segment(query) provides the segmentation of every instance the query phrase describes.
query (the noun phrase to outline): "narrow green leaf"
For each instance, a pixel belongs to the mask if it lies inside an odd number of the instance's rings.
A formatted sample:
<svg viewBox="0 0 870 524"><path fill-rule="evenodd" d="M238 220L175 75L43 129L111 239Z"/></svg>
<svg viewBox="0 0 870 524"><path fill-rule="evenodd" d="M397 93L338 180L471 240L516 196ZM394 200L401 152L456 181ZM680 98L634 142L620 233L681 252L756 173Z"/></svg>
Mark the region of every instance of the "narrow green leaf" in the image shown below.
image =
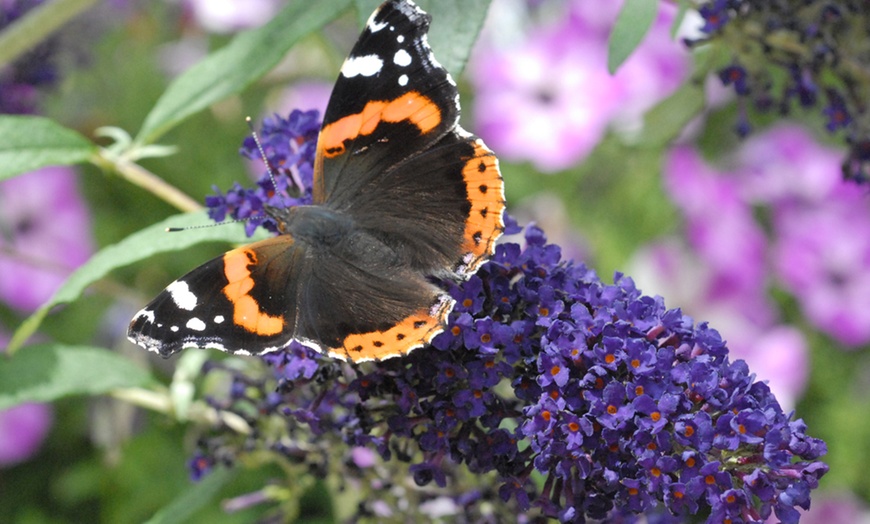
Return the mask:
<svg viewBox="0 0 870 524"><path fill-rule="evenodd" d="M150 374L130 361L105 349L85 346L72 346L56 344L42 344L33 346L13 357L0 358L0 410L25 402L49 402L71 395L91 395L102 394L117 388L146 385L151 379Z"/></svg>
<svg viewBox="0 0 870 524"><path fill-rule="evenodd" d="M62 126L50 119L42 117L2 115L0 119L0 180L50 165L74 164L87 161L96 151L96 146L77 132Z"/></svg>
<svg viewBox="0 0 870 524"><path fill-rule="evenodd" d="M656 17L658 8L658 0L626 0L619 14L609 39L608 46L608 69L611 74L615 73L641 42L652 25Z"/></svg>
<svg viewBox="0 0 870 524"><path fill-rule="evenodd" d="M363 27L371 15L383 2L383 0L355 0L354 2L357 12L358 20L360 27Z"/></svg>
<svg viewBox="0 0 870 524"><path fill-rule="evenodd" d="M151 226L130 236L118 243L102 249L71 275L46 304L41 307L20 325L14 334L8 348L8 353L14 353L38 328L44 318L54 306L72 301L79 297L86 287L115 269L137 262L156 254L180 250L200 243L213 241L242 242L251 241L245 238L243 226L239 223L232 223L216 227L198 228L180 232L166 233L166 227L185 227L209 224L209 220L205 212L201 211L172 217L162 222Z"/></svg>
<svg viewBox="0 0 870 524"><path fill-rule="evenodd" d="M214 504L214 500L220 490L236 476L236 470L220 467L210 472L204 479L190 487L152 517L145 524L178 524L187 522L197 511L209 504Z"/></svg>
<svg viewBox="0 0 870 524"><path fill-rule="evenodd" d="M428 39L437 60L454 76L462 72L485 19L491 0L416 0L417 5L432 16L432 21ZM381 0L355 0L360 26L364 25L373 11L381 4Z"/></svg>
<svg viewBox="0 0 870 524"><path fill-rule="evenodd" d="M291 2L267 24L259 28L240 33L226 46L210 55L181 75L163 94L147 117L136 140L140 144L152 143L164 133L191 115L230 95L239 92L269 71L285 54L288 49L304 36L317 29L340 14L349 4L351 0L322 0L315 2L297 0Z"/></svg>
<svg viewBox="0 0 870 524"><path fill-rule="evenodd" d="M428 40L438 61L453 75L458 75L464 68L483 25L491 0L427 0L420 2L422 8L431 14L433 18Z"/></svg>
<svg viewBox="0 0 870 524"><path fill-rule="evenodd" d="M54 1L38 5L28 12L20 19L0 32L0 67L7 65L49 37L59 28L77 16L97 2L97 0L54 0Z"/></svg>
<svg viewBox="0 0 870 524"><path fill-rule="evenodd" d="M643 145L650 147L662 147L675 140L684 129L687 124L703 110L706 98L703 87L690 79L669 97L661 101L644 115L644 136Z"/></svg>

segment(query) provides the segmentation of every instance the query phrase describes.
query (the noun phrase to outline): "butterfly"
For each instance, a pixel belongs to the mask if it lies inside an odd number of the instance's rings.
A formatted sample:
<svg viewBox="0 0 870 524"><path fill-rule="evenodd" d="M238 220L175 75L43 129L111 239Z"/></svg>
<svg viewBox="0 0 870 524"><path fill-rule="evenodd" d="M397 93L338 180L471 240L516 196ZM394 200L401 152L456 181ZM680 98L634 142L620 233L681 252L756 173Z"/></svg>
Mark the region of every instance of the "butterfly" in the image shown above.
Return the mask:
<svg viewBox="0 0 870 524"><path fill-rule="evenodd" d="M427 344L443 330L455 301L433 279L468 279L493 255L496 242L504 230L504 189L496 158L480 139L459 127L459 95L455 82L434 57L426 39L431 17L409 0L387 0L372 14L341 70L332 92L318 138L314 168L313 204L270 211L282 234L235 249L196 268L174 282L134 316L127 331L130 341L166 357L188 347L211 348L248 355L280 350L295 341L337 358L359 362L400 356Z"/></svg>

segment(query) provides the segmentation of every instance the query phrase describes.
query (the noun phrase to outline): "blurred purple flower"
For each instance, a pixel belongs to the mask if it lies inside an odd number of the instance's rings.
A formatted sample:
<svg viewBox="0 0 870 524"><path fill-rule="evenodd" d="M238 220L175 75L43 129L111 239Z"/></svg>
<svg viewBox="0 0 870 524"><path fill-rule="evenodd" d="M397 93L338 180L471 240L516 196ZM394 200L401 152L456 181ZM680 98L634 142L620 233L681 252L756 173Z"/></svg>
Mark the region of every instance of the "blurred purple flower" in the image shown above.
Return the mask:
<svg viewBox="0 0 870 524"><path fill-rule="evenodd" d="M642 113L678 86L685 74L687 55L679 44L669 39L668 28L673 16L672 6L665 6L644 42L613 77L607 71L607 36L621 2L596 3L591 12L583 1L570 4L569 16L564 16L560 22L531 29L522 41L507 45L481 44L473 57L469 71L476 90L475 105L475 129L505 160L530 161L539 169L550 172L564 169L582 159L598 142L612 123L629 130L637 130Z"/></svg>
<svg viewBox="0 0 870 524"><path fill-rule="evenodd" d="M39 96L38 89L53 84L57 78L57 71L52 61L55 45L50 39L30 50L10 65L0 68L0 114L28 114L36 112ZM3 0L0 4L0 30L13 23L24 15L28 11L41 4L45 0Z"/></svg>
<svg viewBox="0 0 870 524"><path fill-rule="evenodd" d="M23 310L34 310L45 302L74 269L87 260L94 248L91 234L89 212L76 187L76 172L70 167L48 167L0 182L0 299L14 307Z"/></svg>

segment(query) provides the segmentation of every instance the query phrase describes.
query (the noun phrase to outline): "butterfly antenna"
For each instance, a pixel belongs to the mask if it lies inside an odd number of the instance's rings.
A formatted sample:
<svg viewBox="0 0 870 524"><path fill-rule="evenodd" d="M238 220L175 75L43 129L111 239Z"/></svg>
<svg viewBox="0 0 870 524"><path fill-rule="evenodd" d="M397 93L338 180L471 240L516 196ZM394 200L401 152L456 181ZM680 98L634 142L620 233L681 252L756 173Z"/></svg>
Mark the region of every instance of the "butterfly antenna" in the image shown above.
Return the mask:
<svg viewBox="0 0 870 524"><path fill-rule="evenodd" d="M264 163L273 186L273 190L277 193L278 189L274 174L274 170L270 162L267 157L259 139L259 137L252 123L251 117L247 115L246 120L253 139Z"/></svg>
<svg viewBox="0 0 870 524"><path fill-rule="evenodd" d="M252 137L255 143L267 170L275 192L277 192L277 184L274 175L274 170L266 155L258 136L257 132L253 126L251 117L247 116L246 121L251 132ZM249 221L252 217L237 219L227 220L216 223L182 227L170 227L166 228L166 232L177 232L189 230L205 228L234 223L245 222Z"/></svg>
<svg viewBox="0 0 870 524"><path fill-rule="evenodd" d="M190 230L206 228L220 226L234 223L247 222L251 217L238 219L226 220L220 222L182 227L168 227L164 230L167 232L178 232Z"/></svg>

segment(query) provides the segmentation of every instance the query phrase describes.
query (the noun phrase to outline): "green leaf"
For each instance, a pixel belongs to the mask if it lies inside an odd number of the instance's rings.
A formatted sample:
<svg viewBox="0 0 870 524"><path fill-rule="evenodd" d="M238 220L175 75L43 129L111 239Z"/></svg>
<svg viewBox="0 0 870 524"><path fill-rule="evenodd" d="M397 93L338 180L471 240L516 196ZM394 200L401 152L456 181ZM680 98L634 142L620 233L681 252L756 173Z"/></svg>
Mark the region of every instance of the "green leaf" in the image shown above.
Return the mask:
<svg viewBox="0 0 870 524"><path fill-rule="evenodd" d="M383 0L355 0L354 2L357 13L360 28L364 27L367 21L372 14L383 2Z"/></svg>
<svg viewBox="0 0 870 524"><path fill-rule="evenodd" d="M641 42L652 25L656 17L658 8L658 0L626 0L619 14L608 42L608 69L611 74L615 73Z"/></svg>
<svg viewBox="0 0 870 524"><path fill-rule="evenodd" d="M222 488L236 476L236 470L221 467L213 470L202 480L181 494L147 521L146 524L169 524L184 523L200 509L209 504L214 504L213 500Z"/></svg>
<svg viewBox="0 0 870 524"><path fill-rule="evenodd" d="M491 0L428 0L420 2L422 8L431 14L433 18L428 40L438 61L453 75L457 75L462 72L483 25Z"/></svg>
<svg viewBox="0 0 870 524"><path fill-rule="evenodd" d="M462 72L485 19L491 0L416 0L416 4L433 17L428 39L437 60L454 76ZM355 0L360 26L364 25L374 10L381 4L381 0Z"/></svg>
<svg viewBox="0 0 870 524"><path fill-rule="evenodd" d="M71 395L93 395L105 393L117 388L146 385L151 379L150 374L130 361L105 349L85 346L72 346L56 344L42 344L33 346L13 357L0 358L0 410L25 402L49 402Z"/></svg>
<svg viewBox="0 0 870 524"><path fill-rule="evenodd" d="M656 147L663 147L677 138L684 130L690 121L699 115L704 108L706 99L704 90L702 85L689 79L676 91L667 98L661 101L644 115L644 130L642 143L647 146Z"/></svg>
<svg viewBox="0 0 870 524"><path fill-rule="evenodd" d="M239 92L269 71L285 55L286 51L307 34L319 28L342 12L352 0L322 0L315 2L297 0L290 3L267 24L259 28L240 33L226 46L210 55L189 69L169 86L146 118L136 140L140 144L148 144L191 115L231 95Z"/></svg>
<svg viewBox="0 0 870 524"><path fill-rule="evenodd" d="M74 164L87 161L96 151L96 146L77 132L62 126L50 119L42 117L2 115L0 119L0 180L50 165Z"/></svg>
<svg viewBox="0 0 870 524"><path fill-rule="evenodd" d="M252 240L245 238L243 226L239 223L230 223L216 227L202 227L179 232L167 233L166 228L198 226L209 224L209 220L204 210L199 212L177 215L136 233L115 244L102 249L73 273L55 293L51 299L21 324L14 334L8 348L8 353L14 353L38 328L44 318L54 306L72 301L79 297L86 287L115 269L137 262L156 254L180 250L204 242L216 241L237 242L248 242Z"/></svg>

